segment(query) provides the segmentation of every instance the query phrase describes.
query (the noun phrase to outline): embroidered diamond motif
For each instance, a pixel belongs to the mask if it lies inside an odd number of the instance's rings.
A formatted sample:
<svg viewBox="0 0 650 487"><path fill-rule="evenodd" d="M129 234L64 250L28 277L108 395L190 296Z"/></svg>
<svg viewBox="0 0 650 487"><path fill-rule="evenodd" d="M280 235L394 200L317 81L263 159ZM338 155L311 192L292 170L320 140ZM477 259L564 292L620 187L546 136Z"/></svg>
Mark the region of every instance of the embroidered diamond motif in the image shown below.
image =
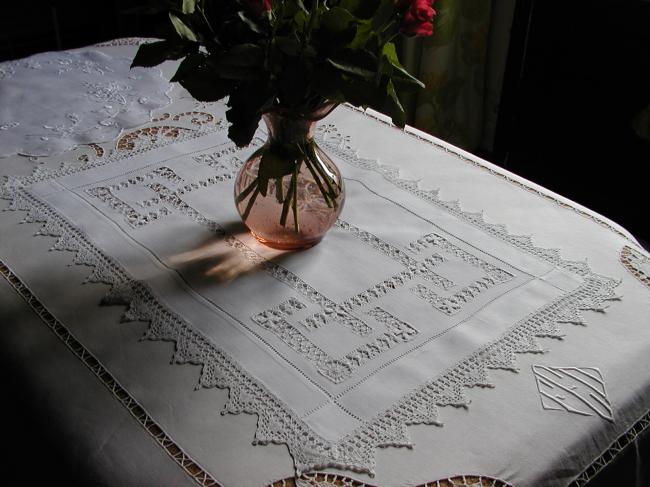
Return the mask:
<svg viewBox="0 0 650 487"><path fill-rule="evenodd" d="M568 412L586 416L592 416L597 415L609 421L614 422L611 404L607 395L603 378L599 369L594 367L550 367L542 365L533 365L532 369L535 376L543 408L550 410L564 410Z"/></svg>

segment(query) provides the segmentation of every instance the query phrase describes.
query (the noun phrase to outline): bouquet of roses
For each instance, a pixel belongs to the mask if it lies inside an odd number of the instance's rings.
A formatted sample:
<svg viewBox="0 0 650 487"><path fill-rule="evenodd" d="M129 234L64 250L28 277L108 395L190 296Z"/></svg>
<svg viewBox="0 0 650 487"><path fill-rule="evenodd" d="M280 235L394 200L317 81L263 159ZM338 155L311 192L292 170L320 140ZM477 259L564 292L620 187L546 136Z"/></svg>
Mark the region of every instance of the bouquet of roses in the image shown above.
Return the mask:
<svg viewBox="0 0 650 487"><path fill-rule="evenodd" d="M431 0L178 0L176 7L169 10L169 17L176 33L172 38L140 46L132 66L154 66L166 60L183 59L172 79L187 89L194 98L200 101L216 101L228 96L229 137L239 146L247 145L251 140L263 114L279 108L297 115L313 113L325 105L347 102L357 106L370 107L389 114L396 125L404 126L405 116L398 94L418 89L425 86L401 65L394 42L397 36L426 36L432 34L434 11Z"/></svg>
<svg viewBox="0 0 650 487"><path fill-rule="evenodd" d="M235 202L240 215L259 240L282 248L297 248L298 236L311 245L331 226L341 211L344 198L343 181L336 167L313 139L313 124L342 102L375 109L390 114L395 125L404 126L405 116L398 94L424 87L400 63L394 41L399 35L420 36L432 34L434 10L429 0L179 0L168 14L175 31L172 38L140 46L133 62L134 66L154 66L166 60L182 59L172 80L181 84L196 100L210 102L228 97L229 138L239 147L249 145L263 115L269 127L269 140L246 161L235 181ZM293 231L286 226L291 212L293 216ZM299 212L306 211L305 218L299 218Z"/></svg>

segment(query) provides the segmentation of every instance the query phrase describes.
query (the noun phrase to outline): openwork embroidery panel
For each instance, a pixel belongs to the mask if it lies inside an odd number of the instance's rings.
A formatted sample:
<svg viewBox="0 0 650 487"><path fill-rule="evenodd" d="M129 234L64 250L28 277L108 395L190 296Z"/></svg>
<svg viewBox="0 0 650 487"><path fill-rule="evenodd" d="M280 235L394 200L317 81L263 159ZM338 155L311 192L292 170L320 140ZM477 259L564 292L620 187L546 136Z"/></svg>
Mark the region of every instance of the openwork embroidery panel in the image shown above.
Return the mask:
<svg viewBox="0 0 650 487"><path fill-rule="evenodd" d="M307 332L338 322L360 336L369 335L374 328L352 313L396 290L418 277L422 278L427 284L416 283L410 290L417 296L423 297L439 311L448 315L457 313L483 290L510 280L515 276L461 249L440 235L428 235L408 246L418 253L427 245L486 272L485 276L447 297L439 296L430 286L438 287L447 290L456 285L451 280L434 272L433 268L447 259L435 252L421 261L392 245L340 218L336 225L338 229L344 230L360 241L404 266L405 270L337 304L300 280L295 274L275 264L268 263L264 266L275 277L299 291L309 289L304 295L314 302L322 306L324 310L297 321L298 327L289 322L290 316L307 307L293 297L275 307L253 316L253 321L275 334L292 348L316 364L319 372L335 383L340 383L350 377L358 367L401 343L409 342L420 333L414 326L401 320L377 306L363 313L386 326L386 331L381 335L339 358L333 357L315 345L301 329L305 328Z"/></svg>
<svg viewBox="0 0 650 487"><path fill-rule="evenodd" d="M262 266L272 276L296 290L310 301L320 306L322 310L306 317L298 323L309 330L319 328L333 322L338 322L360 336L366 336L374 329L361 318L353 315L352 311L373 302L418 276L434 285L447 289L454 284L450 280L434 273L431 269L445 260L440 254L434 253L421 262L399 249L341 219L337 225L363 243L379 251L408 269L338 304L316 290L290 271L275 264L265 262ZM182 200L185 193L226 180L218 176L188 184L167 166L161 166L146 173L113 183L110 187L93 187L85 191L105 202L114 210L124 215L131 226L141 226L177 210L225 238L229 245L243 252L245 257L250 258L252 251L225 234L216 222L210 220ZM349 378L359 367L400 344L411 341L419 332L416 328L378 307L364 313L383 325L386 331L339 357L332 356L311 341L305 333L287 320L292 313L307 306L293 298L253 317L253 321L274 334L290 347L316 365L318 372L337 384ZM424 290L438 300L432 304L445 314L454 314L483 290L511 279L513 275L459 248L440 235L428 235L410 245L419 252L427 245L486 272L486 276L455 293L449 298L440 297L425 285L419 284L412 289L416 295ZM136 185L147 187L159 196L136 203L140 207L148 207L154 204L166 204L160 210L143 215L125 202L116 198L113 193ZM236 158L229 159L233 154L233 149L227 147L215 153L194 156L195 162L202 164L208 161L213 168L220 169L225 161L232 170L225 175L231 177L241 165L241 160ZM156 178L177 186L175 190L152 180ZM255 263L261 262L259 255L251 258ZM224 154L229 156L218 162Z"/></svg>
<svg viewBox="0 0 650 487"><path fill-rule="evenodd" d="M591 273L586 266L576 268L585 278L584 284L518 323L506 334L399 401L391 408L336 442L326 440L318 435L274 396L243 371L223 352L193 330L191 326L162 306L142 283L134 281L119 267L55 212L30 195L25 189L30 178L20 180L13 178L4 187L4 196L11 200L11 209L28 210L27 221L45 221L41 234L59 237L54 248L75 252L75 262L94 267L89 280L111 284L112 289L107 298L107 303L129 303L124 319L136 319L150 322L147 338L176 341L175 361L182 363L187 361L204 364L200 381L203 386L230 388L230 398L225 409L230 412L256 412L260 417L256 437L259 442L274 441L288 444L299 472L323 466L335 466L369 471L374 464L374 452L377 445L410 445L406 425L416 423L438 424L436 405L463 405L467 403L463 393L463 387L489 384L487 368L515 368L515 353L539 351L535 336L558 336L560 322L580 322L579 309L601 309L603 301L615 298L613 291L616 282ZM376 306L371 317L382 323L388 332L408 338L416 328ZM283 276L306 294L312 292L282 267L270 264L266 271ZM267 264L265 260L232 236L227 236L226 241L256 262ZM501 274L481 260L468 257L471 264L497 276L507 277L509 273ZM277 312L281 315L301 307L291 302ZM154 175L154 179L161 177L167 181L174 176L164 172ZM397 252L394 261L406 261L408 270L410 261ZM366 350L362 358L382 349L380 344L375 348ZM391 248L375 242L370 243L391 253ZM444 240L434 240L441 247L439 257L443 255ZM33 180L44 179L47 175L32 175ZM432 256L431 266L441 260ZM444 249L453 255L453 246Z"/></svg>

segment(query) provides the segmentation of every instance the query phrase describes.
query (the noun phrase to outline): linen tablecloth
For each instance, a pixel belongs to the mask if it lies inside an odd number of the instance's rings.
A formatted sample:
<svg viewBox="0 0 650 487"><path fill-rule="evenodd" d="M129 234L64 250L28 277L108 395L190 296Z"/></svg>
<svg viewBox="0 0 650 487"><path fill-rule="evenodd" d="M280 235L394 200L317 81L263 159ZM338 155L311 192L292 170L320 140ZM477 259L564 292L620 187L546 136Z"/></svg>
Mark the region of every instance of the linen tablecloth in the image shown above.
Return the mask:
<svg viewBox="0 0 650 487"><path fill-rule="evenodd" d="M92 463L106 483L264 486L296 476L303 485L327 485L336 479L349 485L412 486L452 477L456 483L525 486L583 484L647 425L650 402L650 258L627 231L599 215L415 129L397 130L383 115L342 106L320 123L316 139L342 170L347 190L347 202L338 222L318 246L290 254L263 247L246 232L234 209L232 184L239 167L266 136L261 126L250 147L238 149L227 138L224 103L197 103L177 86L170 94L173 104L153 110L149 123L92 142L50 157L7 157L2 160L2 193L7 211L0 214L3 327L3 346L17 363L36 368L49 389L84 395L88 411L62 413L61 425L84 445L103 438ZM73 54L117 60L132 57L139 39L93 48ZM45 371L38 364L55 364Z"/></svg>

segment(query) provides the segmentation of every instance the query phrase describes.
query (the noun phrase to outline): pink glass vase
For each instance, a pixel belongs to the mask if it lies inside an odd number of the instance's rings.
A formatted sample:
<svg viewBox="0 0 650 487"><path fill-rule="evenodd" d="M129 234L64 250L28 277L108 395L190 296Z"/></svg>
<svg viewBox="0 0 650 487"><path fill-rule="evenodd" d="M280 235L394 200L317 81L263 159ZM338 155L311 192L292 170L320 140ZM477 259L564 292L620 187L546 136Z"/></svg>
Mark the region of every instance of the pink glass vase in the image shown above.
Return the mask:
<svg viewBox="0 0 650 487"><path fill-rule="evenodd" d="M329 105L306 116L274 111L263 115L269 134L267 142L244 163L237 176L234 189L236 206L244 223L258 240L268 246L280 249L304 249L317 244L336 221L342 209L345 199L344 182L338 168L314 140L316 122L328 114L335 106Z"/></svg>

